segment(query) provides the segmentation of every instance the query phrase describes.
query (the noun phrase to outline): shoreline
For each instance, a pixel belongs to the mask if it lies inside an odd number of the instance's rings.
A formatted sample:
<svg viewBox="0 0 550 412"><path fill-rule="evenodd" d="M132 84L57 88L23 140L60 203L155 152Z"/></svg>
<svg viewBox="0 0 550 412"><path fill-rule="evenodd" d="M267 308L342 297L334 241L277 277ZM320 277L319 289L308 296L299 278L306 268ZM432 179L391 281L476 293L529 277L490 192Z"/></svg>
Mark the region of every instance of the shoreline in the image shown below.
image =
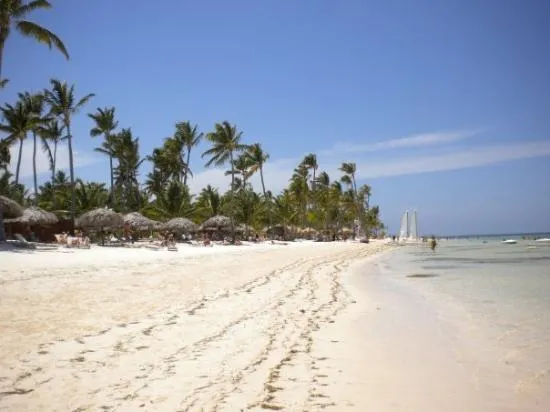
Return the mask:
<svg viewBox="0 0 550 412"><path fill-rule="evenodd" d="M482 323L461 300L452 300L439 294L429 284L434 279L430 273L424 278L418 274L426 263L416 264L413 259L419 259L423 252L419 249L412 251L413 258L403 249L397 249L388 254L378 254L367 262L353 266L347 279L349 288L355 296L362 296L357 306L350 308L349 326L346 333L353 345L346 351L355 354L355 362L362 364L362 369L351 366L350 371L355 371L354 377L364 383L356 393L362 401L359 410L396 411L416 411L441 410L452 412L470 411L474 412L503 411L541 412L548 410L550 398L542 383L547 375L542 364L530 372L514 362L514 357L519 355L517 350L502 344L501 340L505 335L495 334L490 324ZM355 397L354 393L348 390L348 396Z"/></svg>
<svg viewBox="0 0 550 412"><path fill-rule="evenodd" d="M343 274L351 264L389 248L381 242L366 244L349 242L323 243L301 242L282 245L227 246L210 248L182 248L177 252L159 252L136 250L93 249L66 253L61 252L6 253L0 273L2 296L0 303L0 345L3 349L0 359L0 409L81 410L110 409L181 410L221 410L297 408L338 410L342 403L326 395L339 382L338 373L331 365L338 333L346 307L352 306L352 299L343 285Z"/></svg>

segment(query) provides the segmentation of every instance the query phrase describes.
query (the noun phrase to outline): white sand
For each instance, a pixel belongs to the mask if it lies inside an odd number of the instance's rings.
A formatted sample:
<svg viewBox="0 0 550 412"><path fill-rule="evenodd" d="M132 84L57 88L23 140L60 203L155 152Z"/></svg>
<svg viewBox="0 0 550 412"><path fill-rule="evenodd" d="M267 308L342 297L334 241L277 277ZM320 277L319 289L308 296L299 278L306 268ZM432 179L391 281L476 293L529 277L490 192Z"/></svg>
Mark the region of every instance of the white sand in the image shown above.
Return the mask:
<svg viewBox="0 0 550 412"><path fill-rule="evenodd" d="M386 248L381 244L303 242L286 245L218 246L211 248L180 247L178 252L115 248L93 248L89 250L42 252L0 252L0 410L65 410L69 411L104 410L131 411L222 410L226 411L280 409L295 411L334 410L361 410L365 382L358 380L364 373L365 365L358 363L350 332L355 298L343 284L342 275L349 265Z"/></svg>

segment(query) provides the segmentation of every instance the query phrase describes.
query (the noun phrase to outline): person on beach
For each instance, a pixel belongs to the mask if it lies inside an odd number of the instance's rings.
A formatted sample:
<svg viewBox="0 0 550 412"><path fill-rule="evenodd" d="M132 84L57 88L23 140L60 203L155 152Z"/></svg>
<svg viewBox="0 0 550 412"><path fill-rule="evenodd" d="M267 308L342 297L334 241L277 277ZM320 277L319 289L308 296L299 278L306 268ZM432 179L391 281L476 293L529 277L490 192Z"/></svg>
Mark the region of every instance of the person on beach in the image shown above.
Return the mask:
<svg viewBox="0 0 550 412"><path fill-rule="evenodd" d="M437 242L434 235L432 235L430 242L430 247L432 251L435 251L436 245L437 247Z"/></svg>

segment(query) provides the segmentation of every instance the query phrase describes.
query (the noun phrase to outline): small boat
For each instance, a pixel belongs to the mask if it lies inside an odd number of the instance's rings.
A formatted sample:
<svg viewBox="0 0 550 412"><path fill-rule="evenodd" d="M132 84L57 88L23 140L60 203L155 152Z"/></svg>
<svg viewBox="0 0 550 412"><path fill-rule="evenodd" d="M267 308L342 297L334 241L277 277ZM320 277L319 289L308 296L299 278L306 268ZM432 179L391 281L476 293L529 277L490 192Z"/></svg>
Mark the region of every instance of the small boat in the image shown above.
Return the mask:
<svg viewBox="0 0 550 412"><path fill-rule="evenodd" d="M550 243L550 238L542 238L534 240L537 242L544 243Z"/></svg>
<svg viewBox="0 0 550 412"><path fill-rule="evenodd" d="M502 244L516 244L517 242L516 240L512 239L509 239L501 241Z"/></svg>

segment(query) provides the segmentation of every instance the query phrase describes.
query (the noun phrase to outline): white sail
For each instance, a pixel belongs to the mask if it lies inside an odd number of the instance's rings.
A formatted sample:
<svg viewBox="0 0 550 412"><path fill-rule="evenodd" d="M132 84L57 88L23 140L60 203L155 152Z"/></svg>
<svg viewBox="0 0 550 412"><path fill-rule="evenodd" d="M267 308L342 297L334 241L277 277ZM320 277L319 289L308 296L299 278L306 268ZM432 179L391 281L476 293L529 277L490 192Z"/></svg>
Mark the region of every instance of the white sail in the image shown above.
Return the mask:
<svg viewBox="0 0 550 412"><path fill-rule="evenodd" d="M402 216L400 229L399 238L401 240L406 240L409 234L408 231L409 227L408 210L407 212L406 210Z"/></svg>
<svg viewBox="0 0 550 412"><path fill-rule="evenodd" d="M409 230L408 237L411 240L417 240L418 238L417 219L417 214L416 210L414 211L413 212L412 217L410 222L410 226Z"/></svg>

